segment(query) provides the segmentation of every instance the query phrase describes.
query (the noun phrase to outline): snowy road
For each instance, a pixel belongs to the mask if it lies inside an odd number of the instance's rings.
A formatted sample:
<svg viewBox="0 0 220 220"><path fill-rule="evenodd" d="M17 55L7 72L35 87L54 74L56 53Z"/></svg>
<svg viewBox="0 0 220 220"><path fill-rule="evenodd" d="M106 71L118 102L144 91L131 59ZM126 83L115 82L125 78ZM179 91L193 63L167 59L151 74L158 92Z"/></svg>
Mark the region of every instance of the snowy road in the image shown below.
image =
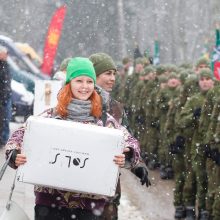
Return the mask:
<svg viewBox="0 0 220 220"><path fill-rule="evenodd" d="M133 219L144 220L173 220L174 208L172 203L173 199L173 192L174 182L169 180L163 180L163 181L159 178L159 174L158 170L149 173L151 180L152 185L150 187L142 186L139 181L131 172L126 170L122 170L121 181L122 191L122 195L121 204L119 208L119 219L130 219L135 220Z"/></svg>

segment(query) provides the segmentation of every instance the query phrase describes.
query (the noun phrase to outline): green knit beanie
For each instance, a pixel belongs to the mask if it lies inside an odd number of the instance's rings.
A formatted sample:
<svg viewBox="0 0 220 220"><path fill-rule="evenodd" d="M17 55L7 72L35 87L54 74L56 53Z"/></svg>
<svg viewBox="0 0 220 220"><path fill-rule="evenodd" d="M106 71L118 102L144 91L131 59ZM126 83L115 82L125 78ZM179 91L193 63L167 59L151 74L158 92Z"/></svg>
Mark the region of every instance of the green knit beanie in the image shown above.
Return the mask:
<svg viewBox="0 0 220 220"><path fill-rule="evenodd" d="M113 60L108 54L102 53L94 53L96 54L92 54L89 58L92 62L96 73L96 76L98 76L104 72L110 70L115 70L116 72L116 66Z"/></svg>
<svg viewBox="0 0 220 220"><path fill-rule="evenodd" d="M79 57L75 57L77 58L72 58L68 63L67 67L66 80L66 84L70 82L73 79L79 76L87 76L93 79L94 83L96 83L96 76L94 68L92 62L87 58Z"/></svg>

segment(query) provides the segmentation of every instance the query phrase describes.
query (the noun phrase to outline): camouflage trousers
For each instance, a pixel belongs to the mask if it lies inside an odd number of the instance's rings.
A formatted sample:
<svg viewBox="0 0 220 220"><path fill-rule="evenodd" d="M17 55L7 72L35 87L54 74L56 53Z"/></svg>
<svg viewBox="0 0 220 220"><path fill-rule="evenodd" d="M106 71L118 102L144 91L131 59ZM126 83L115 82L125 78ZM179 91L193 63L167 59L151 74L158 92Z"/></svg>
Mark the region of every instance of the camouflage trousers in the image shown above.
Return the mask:
<svg viewBox="0 0 220 220"><path fill-rule="evenodd" d="M192 167L191 158L190 158L186 156L185 161L185 180L183 188L183 197L184 205L187 206L195 206L196 196L196 186L195 175L192 169Z"/></svg>
<svg viewBox="0 0 220 220"><path fill-rule="evenodd" d="M149 135L148 138L147 148L149 152L149 157L150 161L154 161L157 162L159 161L158 156L158 141L159 133L157 129L158 128L151 127L148 134Z"/></svg>
<svg viewBox="0 0 220 220"><path fill-rule="evenodd" d="M212 159L208 158L206 162L207 177L208 181L208 189L206 199L206 209L212 216L212 210L214 202L215 194L217 188L216 175L216 169L217 167L215 163Z"/></svg>
<svg viewBox="0 0 220 220"><path fill-rule="evenodd" d="M169 150L169 146L170 142L167 138L167 133L165 131L161 131L160 133L160 137L158 150L158 154L159 160L162 166L163 165L168 166L172 166L172 163L173 157Z"/></svg>
<svg viewBox="0 0 220 220"><path fill-rule="evenodd" d="M216 178L215 178L217 185L217 187L215 191L214 202L212 208L212 210L213 220L220 220L220 166L215 165L216 174Z"/></svg>
<svg viewBox="0 0 220 220"><path fill-rule="evenodd" d="M187 170L186 171L187 173L186 180L184 188L187 189L185 188L191 189L191 195L192 199L191 200L194 204L187 204L185 205L195 206L195 199L196 201L197 199L199 209L205 209L206 205L207 182L206 164L205 158L199 155L196 156L196 157L192 159L192 167L191 171ZM189 199L189 194L188 197ZM188 175L188 179L187 177Z"/></svg>
<svg viewBox="0 0 220 220"><path fill-rule="evenodd" d="M175 175L175 182L174 199L174 206L179 206L184 205L183 196L183 190L185 181L186 173L184 158L184 154L182 153L178 153L180 154L175 154L173 157L173 167Z"/></svg>

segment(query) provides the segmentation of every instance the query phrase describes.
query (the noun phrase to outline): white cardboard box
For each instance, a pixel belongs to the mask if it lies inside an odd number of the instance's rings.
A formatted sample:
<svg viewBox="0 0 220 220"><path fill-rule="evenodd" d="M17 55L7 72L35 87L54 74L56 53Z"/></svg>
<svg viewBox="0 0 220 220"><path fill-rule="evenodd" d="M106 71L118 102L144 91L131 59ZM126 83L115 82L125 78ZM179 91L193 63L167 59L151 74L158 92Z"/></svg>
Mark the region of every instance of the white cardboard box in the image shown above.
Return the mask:
<svg viewBox="0 0 220 220"><path fill-rule="evenodd" d="M122 153L123 134L120 130L92 125L73 122L49 118L45 118L32 116L28 118L27 128L24 135L24 139L23 143L24 151L27 157L27 162L23 165L19 167L18 174L18 180L27 183L52 187L53 188L63 189L71 191L76 191L109 196L114 196L118 179L119 169L113 160L114 156Z"/></svg>
<svg viewBox="0 0 220 220"><path fill-rule="evenodd" d="M61 81L53 80L37 80L35 83L35 89L34 108L34 115L37 115L41 113L45 110L56 106L57 102L57 96L62 86L62 82Z"/></svg>

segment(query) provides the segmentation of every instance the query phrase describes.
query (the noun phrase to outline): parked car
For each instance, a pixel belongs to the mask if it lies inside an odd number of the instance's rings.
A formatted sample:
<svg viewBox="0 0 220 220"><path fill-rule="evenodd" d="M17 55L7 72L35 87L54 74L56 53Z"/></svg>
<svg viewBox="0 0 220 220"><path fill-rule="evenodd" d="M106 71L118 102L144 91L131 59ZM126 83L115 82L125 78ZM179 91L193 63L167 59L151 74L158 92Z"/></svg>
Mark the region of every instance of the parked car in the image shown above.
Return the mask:
<svg viewBox="0 0 220 220"><path fill-rule="evenodd" d="M33 114L33 110L34 94L26 89L24 85L14 80L13 79L11 83L12 91L12 121L17 121L16 119L21 116L24 117L19 119L24 120L29 116Z"/></svg>
<svg viewBox="0 0 220 220"><path fill-rule="evenodd" d="M39 79L43 80L47 80L51 78L50 77L46 75L43 74L35 64L31 61L29 57L24 54L16 45L13 40L5 36L1 35L0 36L0 45L1 45L7 48L8 52L8 61L12 76L12 78L18 82L19 82L23 83L28 90L34 92L34 82Z"/></svg>
<svg viewBox="0 0 220 220"><path fill-rule="evenodd" d="M35 64L31 61L29 57L24 54L16 45L13 40L5 36L0 35L0 45L6 47L8 51L8 56L7 60L9 65L10 73L11 71L13 81L12 82L12 96L13 116L13 120L15 116L23 116L25 117L33 113L33 102L27 102L24 100L28 97L34 97L34 92L35 82L38 80L48 80L51 78L48 76L43 74ZM20 88L20 94L16 88L16 87ZM17 84L16 82L21 84ZM14 86L15 84L18 86ZM23 86L22 88L21 83Z"/></svg>

